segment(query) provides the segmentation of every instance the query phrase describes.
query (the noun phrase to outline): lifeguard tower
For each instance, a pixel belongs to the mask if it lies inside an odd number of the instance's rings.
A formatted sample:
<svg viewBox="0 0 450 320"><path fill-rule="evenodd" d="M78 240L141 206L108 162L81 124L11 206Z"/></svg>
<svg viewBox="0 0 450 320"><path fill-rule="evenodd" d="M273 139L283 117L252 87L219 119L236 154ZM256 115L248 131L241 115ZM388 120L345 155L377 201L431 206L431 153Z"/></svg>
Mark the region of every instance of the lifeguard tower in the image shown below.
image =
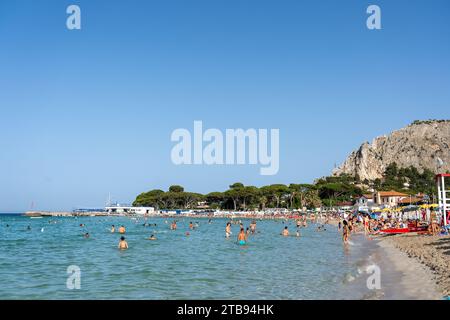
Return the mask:
<svg viewBox="0 0 450 320"><path fill-rule="evenodd" d="M438 199L439 211L443 220L444 225L446 228L448 224L447 217L447 213L450 209L450 190L448 189L450 184L450 174L439 174L437 175L436 176L436 181L438 193Z"/></svg>

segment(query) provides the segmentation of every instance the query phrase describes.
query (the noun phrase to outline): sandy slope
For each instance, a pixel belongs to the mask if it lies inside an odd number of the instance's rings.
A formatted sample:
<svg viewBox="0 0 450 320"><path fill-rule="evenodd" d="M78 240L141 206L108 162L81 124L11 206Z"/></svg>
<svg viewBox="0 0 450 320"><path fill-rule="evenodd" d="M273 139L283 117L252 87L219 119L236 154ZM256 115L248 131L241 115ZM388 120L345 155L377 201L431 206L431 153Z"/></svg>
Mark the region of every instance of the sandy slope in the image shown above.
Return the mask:
<svg viewBox="0 0 450 320"><path fill-rule="evenodd" d="M406 285L411 289L414 285L414 279L422 276L429 277L433 280L433 284L438 289L442 296L450 296L450 236L420 236L411 234L409 235L400 235L384 237L380 245L386 248L397 248L408 257L411 258L425 266L427 271L425 274L420 270L414 269L417 271L409 270L411 266L408 266L407 259L403 259L399 256L398 258L393 257L393 261L397 261L397 268L404 269L406 277ZM391 255L396 255L391 249ZM432 290L431 286L425 290Z"/></svg>

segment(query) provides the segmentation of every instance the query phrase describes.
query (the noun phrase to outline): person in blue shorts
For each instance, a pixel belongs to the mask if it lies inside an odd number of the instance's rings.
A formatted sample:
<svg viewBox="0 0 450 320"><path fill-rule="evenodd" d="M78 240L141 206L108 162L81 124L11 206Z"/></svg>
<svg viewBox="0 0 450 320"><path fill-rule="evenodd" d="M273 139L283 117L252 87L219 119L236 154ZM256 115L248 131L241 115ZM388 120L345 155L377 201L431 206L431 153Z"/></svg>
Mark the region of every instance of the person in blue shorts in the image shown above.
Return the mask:
<svg viewBox="0 0 450 320"><path fill-rule="evenodd" d="M244 228L242 228L241 227L240 232L238 235L238 244L241 245L246 245L246 238L247 240L246 234Z"/></svg>

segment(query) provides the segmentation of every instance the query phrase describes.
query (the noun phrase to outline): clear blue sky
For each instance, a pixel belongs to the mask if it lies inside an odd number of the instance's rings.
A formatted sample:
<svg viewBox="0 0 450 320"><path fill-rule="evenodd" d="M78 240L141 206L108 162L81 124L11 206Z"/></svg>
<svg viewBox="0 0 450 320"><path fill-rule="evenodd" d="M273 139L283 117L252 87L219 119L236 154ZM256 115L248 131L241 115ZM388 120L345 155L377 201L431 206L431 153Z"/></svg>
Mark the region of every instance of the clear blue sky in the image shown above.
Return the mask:
<svg viewBox="0 0 450 320"><path fill-rule="evenodd" d="M315 178L326 175L362 142L402 127L416 119L450 118L450 1L355 1L174 0L156 1L33 1L1 0L0 5L0 212L28 210L33 200L37 209L71 209L78 206L102 206L110 192L115 200L130 203L139 192L181 183L189 191L205 192L225 190L229 184L237 181L256 186L273 183L311 182ZM259 176L259 166L174 166L170 159L170 133L177 128L192 128L194 120L201 120L207 128L280 128L280 172L274 176ZM372 32L366 28L366 9L369 4L378 4L382 11L382 30ZM70 4L80 5L82 12L82 31L66 30L66 7Z"/></svg>

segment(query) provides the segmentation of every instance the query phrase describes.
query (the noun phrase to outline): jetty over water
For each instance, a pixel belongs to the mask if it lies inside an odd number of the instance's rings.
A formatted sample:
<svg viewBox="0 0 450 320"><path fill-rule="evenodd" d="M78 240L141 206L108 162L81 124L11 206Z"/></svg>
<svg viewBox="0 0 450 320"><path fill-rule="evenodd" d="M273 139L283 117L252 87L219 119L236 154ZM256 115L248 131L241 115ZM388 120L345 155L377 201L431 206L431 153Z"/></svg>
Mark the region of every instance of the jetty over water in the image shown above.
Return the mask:
<svg viewBox="0 0 450 320"><path fill-rule="evenodd" d="M25 216L34 217L53 217L57 216L61 217L80 216L108 216L109 214L105 212L74 212L54 211L29 211L25 213Z"/></svg>

